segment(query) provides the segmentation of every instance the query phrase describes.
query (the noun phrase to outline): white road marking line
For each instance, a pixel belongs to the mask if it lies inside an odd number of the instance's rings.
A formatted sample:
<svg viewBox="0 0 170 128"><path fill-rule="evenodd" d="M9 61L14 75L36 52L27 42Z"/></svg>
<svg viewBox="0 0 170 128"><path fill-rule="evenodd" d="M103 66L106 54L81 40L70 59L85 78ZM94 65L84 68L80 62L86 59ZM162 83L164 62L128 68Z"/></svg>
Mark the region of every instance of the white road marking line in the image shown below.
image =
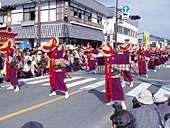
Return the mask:
<svg viewBox="0 0 170 128"><path fill-rule="evenodd" d="M135 96L141 92L141 91L145 90L151 86L153 84L146 83L142 83L139 85L138 86L127 93L126 94L126 95L131 96Z"/></svg>
<svg viewBox="0 0 170 128"><path fill-rule="evenodd" d="M66 84L67 88L70 88L75 86L80 85L84 83L85 83L96 80L98 78L89 78L87 79L86 79L79 81L69 84Z"/></svg>
<svg viewBox="0 0 170 128"><path fill-rule="evenodd" d="M170 94L170 85L162 85L162 86L154 95L154 96L163 94L164 95L169 98Z"/></svg>
<svg viewBox="0 0 170 128"><path fill-rule="evenodd" d="M67 82L78 79L82 78L80 77L74 77L70 79L71 78L68 78L63 81ZM49 81L48 83L42 84L44 86L50 86L50 85ZM66 85L67 87L67 84Z"/></svg>
<svg viewBox="0 0 170 128"><path fill-rule="evenodd" d="M99 87L103 85L105 85L105 80L101 81L100 81L96 83L91 84L87 86L80 88L81 89L85 90L89 90Z"/></svg>

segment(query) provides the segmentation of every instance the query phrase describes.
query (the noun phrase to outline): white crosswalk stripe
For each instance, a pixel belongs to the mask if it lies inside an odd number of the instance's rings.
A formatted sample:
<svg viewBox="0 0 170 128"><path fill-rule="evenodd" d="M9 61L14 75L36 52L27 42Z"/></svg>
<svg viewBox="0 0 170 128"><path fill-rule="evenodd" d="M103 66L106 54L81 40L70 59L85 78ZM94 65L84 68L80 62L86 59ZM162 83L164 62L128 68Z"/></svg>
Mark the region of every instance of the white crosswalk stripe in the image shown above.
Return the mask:
<svg viewBox="0 0 170 128"><path fill-rule="evenodd" d="M128 92L126 95L131 96L135 96L141 92L141 91L145 90L151 86L153 84L146 83L142 83L140 84L135 88Z"/></svg>
<svg viewBox="0 0 170 128"><path fill-rule="evenodd" d="M65 79L65 82L67 82L79 79L82 77L76 77L69 79ZM41 84L44 86L50 86L50 83L49 82L47 83Z"/></svg>
<svg viewBox="0 0 170 128"><path fill-rule="evenodd" d="M70 78L65 79L66 84L67 88L75 87L78 86L82 86L78 89L87 90L96 89L100 91L101 92L105 93L105 81L104 79L92 78L77 76L79 77L74 77L70 79ZM49 86L50 88L49 77L50 76L42 76L44 77L40 77L28 79L21 79L20 82L25 82L25 84L30 85L37 84L45 86ZM135 96L142 91L151 87L152 86L153 88L152 84L148 83L142 83L138 81L134 81L134 83L138 84L135 88L131 88L131 90L125 93L127 94L124 95L129 96ZM154 94L156 95L165 94L167 97L170 96L170 85L162 85L162 87L158 89L158 91ZM0 86L3 88L8 87L10 86L10 82L9 84L3 85ZM122 88L126 87L128 85L122 84ZM90 83L88 85L88 82L92 82ZM103 89L99 88L102 87Z"/></svg>
<svg viewBox="0 0 170 128"><path fill-rule="evenodd" d="M44 82L49 82L49 78L45 78L47 79L36 80L38 81L31 82L25 83L27 84L31 84L29 85L34 84L38 84Z"/></svg>
<svg viewBox="0 0 170 128"><path fill-rule="evenodd" d="M155 96L158 95L164 94L165 96L169 98L170 94L170 85L164 85L154 94Z"/></svg>
<svg viewBox="0 0 170 128"><path fill-rule="evenodd" d="M69 84L67 84L67 88L76 87L74 86L80 85L84 83L86 83L92 81L97 80L97 78L87 78L84 80L79 81Z"/></svg>
<svg viewBox="0 0 170 128"><path fill-rule="evenodd" d="M87 86L80 88L81 89L85 90L89 90L99 87L103 85L105 85L105 80L101 81L100 81L96 83L91 84Z"/></svg>

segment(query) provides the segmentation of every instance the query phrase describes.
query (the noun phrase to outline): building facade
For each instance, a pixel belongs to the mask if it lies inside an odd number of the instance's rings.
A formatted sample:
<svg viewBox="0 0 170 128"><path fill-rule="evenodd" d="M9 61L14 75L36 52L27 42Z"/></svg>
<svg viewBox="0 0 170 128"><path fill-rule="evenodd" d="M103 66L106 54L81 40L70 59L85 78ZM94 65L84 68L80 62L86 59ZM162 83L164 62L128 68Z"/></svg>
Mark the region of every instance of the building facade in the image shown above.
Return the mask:
<svg viewBox="0 0 170 128"><path fill-rule="evenodd" d="M41 46L47 42L52 38L58 36L60 40L60 43L73 44L73 43L79 45L86 46L89 41L93 47L97 47L101 45L102 41L104 41L104 33L103 35L104 23L106 22L108 15L107 8L100 3L94 0L41 0L40 9L40 24ZM11 27L13 32L20 34L16 38L16 43L29 42L33 46L37 46L38 14L38 0L20 0L22 1L14 0L2 0L2 7L7 7L11 6L16 9L11 10L10 13L12 20ZM3 15L3 17L0 13L0 22L2 21L4 26L6 20L1 20L7 17L7 10Z"/></svg>

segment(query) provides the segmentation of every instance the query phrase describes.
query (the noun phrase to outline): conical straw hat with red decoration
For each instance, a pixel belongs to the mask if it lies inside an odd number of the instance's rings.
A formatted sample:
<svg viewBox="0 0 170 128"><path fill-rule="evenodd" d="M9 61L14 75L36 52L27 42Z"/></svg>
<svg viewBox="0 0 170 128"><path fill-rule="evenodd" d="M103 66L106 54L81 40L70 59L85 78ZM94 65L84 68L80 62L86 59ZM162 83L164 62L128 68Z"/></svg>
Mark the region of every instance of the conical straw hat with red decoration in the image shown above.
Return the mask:
<svg viewBox="0 0 170 128"><path fill-rule="evenodd" d="M47 53L52 51L56 49L58 47L59 41L58 37L56 37L52 39L39 49L43 50L42 51Z"/></svg>
<svg viewBox="0 0 170 128"><path fill-rule="evenodd" d="M87 46L86 50L89 52L92 50L92 45L91 47L90 43L88 43Z"/></svg>
<svg viewBox="0 0 170 128"><path fill-rule="evenodd" d="M112 56L112 55L114 52L112 48L108 42L106 42L103 47L101 53L104 57L108 57Z"/></svg>
<svg viewBox="0 0 170 128"><path fill-rule="evenodd" d="M129 51L132 47L133 46L132 43L124 43L126 44L119 45L118 48L120 51Z"/></svg>

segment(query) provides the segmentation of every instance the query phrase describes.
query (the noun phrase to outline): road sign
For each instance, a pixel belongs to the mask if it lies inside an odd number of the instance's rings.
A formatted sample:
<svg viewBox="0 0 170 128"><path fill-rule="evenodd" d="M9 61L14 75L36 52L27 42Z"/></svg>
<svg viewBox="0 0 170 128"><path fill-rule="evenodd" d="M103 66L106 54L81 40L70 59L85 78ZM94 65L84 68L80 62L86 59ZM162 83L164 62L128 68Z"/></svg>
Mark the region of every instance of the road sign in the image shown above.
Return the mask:
<svg viewBox="0 0 170 128"><path fill-rule="evenodd" d="M7 16L7 23L11 24L12 20L12 17L11 16Z"/></svg>
<svg viewBox="0 0 170 128"><path fill-rule="evenodd" d="M130 19L129 18L129 13L128 12L124 13L126 12L122 13L122 15L121 19L124 20Z"/></svg>
<svg viewBox="0 0 170 128"><path fill-rule="evenodd" d="M125 6L122 8L123 12L127 13L128 12L129 12L130 9L129 6Z"/></svg>

